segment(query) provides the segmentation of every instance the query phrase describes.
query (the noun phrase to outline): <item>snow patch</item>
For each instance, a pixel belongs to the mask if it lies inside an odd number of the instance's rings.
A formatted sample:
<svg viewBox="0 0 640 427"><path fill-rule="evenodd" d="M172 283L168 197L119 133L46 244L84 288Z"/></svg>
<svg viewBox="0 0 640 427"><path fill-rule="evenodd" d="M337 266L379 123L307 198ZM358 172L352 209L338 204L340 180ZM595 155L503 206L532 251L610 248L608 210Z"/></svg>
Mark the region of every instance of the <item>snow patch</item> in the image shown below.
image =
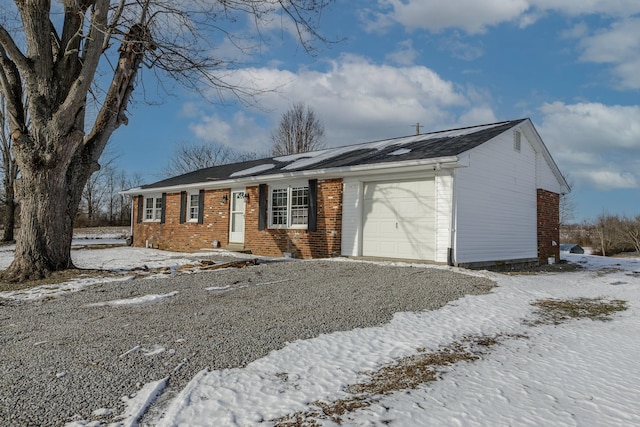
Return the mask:
<svg viewBox="0 0 640 427"><path fill-rule="evenodd" d="M394 156L402 155L410 153L413 150L405 148L402 148L389 153L389 155Z"/></svg>
<svg viewBox="0 0 640 427"><path fill-rule="evenodd" d="M86 287L100 283L118 282L132 280L133 276L124 276L122 277L94 277L82 279L75 279L67 283L44 285L20 290L0 292L0 298L23 301L34 300L38 300L47 297L56 297L71 292L77 292Z"/></svg>
<svg viewBox="0 0 640 427"><path fill-rule="evenodd" d="M273 164L261 164L263 165L254 166L254 167L239 171L235 172L230 175L231 178L255 174L269 170L274 168L276 166Z"/></svg>
<svg viewBox="0 0 640 427"><path fill-rule="evenodd" d="M163 391L166 388L168 377L163 378L163 379L146 384L133 396L121 398L127 407L124 413L119 417L121 420L121 425L124 427L136 427L141 416L145 413L147 409Z"/></svg>
<svg viewBox="0 0 640 427"><path fill-rule="evenodd" d="M115 300L103 302L93 303L85 305L84 307L90 307L113 306L123 306L141 304L153 302L163 299L172 297L178 294L178 291L174 291L166 294L152 294L126 299Z"/></svg>

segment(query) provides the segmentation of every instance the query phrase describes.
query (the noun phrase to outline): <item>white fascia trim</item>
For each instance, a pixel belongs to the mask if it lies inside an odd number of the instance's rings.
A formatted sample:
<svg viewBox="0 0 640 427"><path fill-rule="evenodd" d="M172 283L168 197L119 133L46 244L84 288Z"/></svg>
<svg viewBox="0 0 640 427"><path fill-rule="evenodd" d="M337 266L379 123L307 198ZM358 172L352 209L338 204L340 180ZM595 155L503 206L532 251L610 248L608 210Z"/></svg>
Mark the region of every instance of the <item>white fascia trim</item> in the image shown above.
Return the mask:
<svg viewBox="0 0 640 427"><path fill-rule="evenodd" d="M517 126L523 130L530 141L534 142L534 149L537 148L542 153L545 160L547 162L563 190L563 194L571 193L571 188L552 157L548 149L544 143L537 130L530 119L529 119Z"/></svg>
<svg viewBox="0 0 640 427"><path fill-rule="evenodd" d="M448 156L436 158L406 161L402 162L383 163L314 170L310 170L264 175L217 181L209 181L175 186L144 189L140 187L119 192L124 195L134 195L150 193L172 193L194 189L225 189L255 183L260 183L318 177L331 178L340 178L355 175L360 175L364 172L371 174L379 174L392 173L399 169L404 172L408 172L424 170L424 166L432 166L436 171L436 168L453 168L458 167L458 156Z"/></svg>

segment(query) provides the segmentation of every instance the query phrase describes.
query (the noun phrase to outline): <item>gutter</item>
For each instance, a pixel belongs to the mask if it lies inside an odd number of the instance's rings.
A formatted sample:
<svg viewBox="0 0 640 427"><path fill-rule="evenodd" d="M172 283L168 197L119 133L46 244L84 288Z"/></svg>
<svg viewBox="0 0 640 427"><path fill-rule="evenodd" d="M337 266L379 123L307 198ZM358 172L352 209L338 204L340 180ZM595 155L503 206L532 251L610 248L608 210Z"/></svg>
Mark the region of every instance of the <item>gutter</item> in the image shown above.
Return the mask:
<svg viewBox="0 0 640 427"><path fill-rule="evenodd" d="M298 179L344 177L362 175L365 171L370 175L389 173L399 169L403 172L425 171L425 166L431 166L435 170L446 168L458 168L458 156L448 156L436 158L406 161L405 162L383 163L372 165L361 165L313 170L309 170L254 176L241 177L234 179L228 179L217 181L212 180L188 184L163 187L145 188L139 187L119 192L124 195L134 195L164 192L177 192L192 189L216 189L227 188L241 184L259 183Z"/></svg>

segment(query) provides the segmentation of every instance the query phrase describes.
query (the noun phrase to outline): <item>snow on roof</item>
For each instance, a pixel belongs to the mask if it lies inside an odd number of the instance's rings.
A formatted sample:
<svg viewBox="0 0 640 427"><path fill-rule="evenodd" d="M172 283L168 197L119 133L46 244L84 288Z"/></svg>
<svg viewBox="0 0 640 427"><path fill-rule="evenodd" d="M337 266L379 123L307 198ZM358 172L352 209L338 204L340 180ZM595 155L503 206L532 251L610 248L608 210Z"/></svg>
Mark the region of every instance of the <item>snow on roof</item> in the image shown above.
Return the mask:
<svg viewBox="0 0 640 427"><path fill-rule="evenodd" d="M407 154L411 152L411 149L403 148L402 148L389 153L389 155L395 156L400 155Z"/></svg>
<svg viewBox="0 0 640 427"><path fill-rule="evenodd" d="M209 185L214 182L252 177L264 177L281 173L309 172L352 167L377 167L381 164L397 164L401 162L418 161L456 156L486 142L503 132L521 123L526 119L514 120L396 138L388 139L314 151L210 167L142 186L141 191L146 191L197 185L205 183ZM137 190L127 190L125 194L131 194Z"/></svg>
<svg viewBox="0 0 640 427"><path fill-rule="evenodd" d="M252 167L251 168L235 172L230 175L231 178L243 176L256 174L262 172L272 169L276 166L276 165L267 163L268 164L264 164Z"/></svg>
<svg viewBox="0 0 640 427"><path fill-rule="evenodd" d="M359 150L374 150L381 151L394 146L402 146L407 144L435 139L452 138L467 135L484 130L505 124L504 122L491 124L431 133L383 140L318 151L298 154L274 159L274 160L289 161L293 162L281 168L284 170L295 170L308 168L315 164ZM407 154L412 151L409 149L400 153L399 150L394 151L395 155Z"/></svg>

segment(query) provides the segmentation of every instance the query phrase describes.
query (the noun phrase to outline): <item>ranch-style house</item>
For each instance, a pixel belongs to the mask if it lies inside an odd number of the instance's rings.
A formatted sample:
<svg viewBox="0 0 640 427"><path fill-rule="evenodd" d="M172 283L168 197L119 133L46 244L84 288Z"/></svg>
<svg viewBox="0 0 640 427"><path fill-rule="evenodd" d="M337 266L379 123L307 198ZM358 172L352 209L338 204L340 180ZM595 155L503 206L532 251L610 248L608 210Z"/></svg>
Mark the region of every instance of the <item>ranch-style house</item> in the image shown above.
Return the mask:
<svg viewBox="0 0 640 427"><path fill-rule="evenodd" d="M318 151L210 167L125 191L133 197L132 222L133 245L175 251L197 251L216 248L249 251L254 254L275 257L319 258L324 257L374 257L429 261L465 267L485 267L508 264L545 264L559 259L559 197L571 190L530 119L520 119L327 149Z"/></svg>

